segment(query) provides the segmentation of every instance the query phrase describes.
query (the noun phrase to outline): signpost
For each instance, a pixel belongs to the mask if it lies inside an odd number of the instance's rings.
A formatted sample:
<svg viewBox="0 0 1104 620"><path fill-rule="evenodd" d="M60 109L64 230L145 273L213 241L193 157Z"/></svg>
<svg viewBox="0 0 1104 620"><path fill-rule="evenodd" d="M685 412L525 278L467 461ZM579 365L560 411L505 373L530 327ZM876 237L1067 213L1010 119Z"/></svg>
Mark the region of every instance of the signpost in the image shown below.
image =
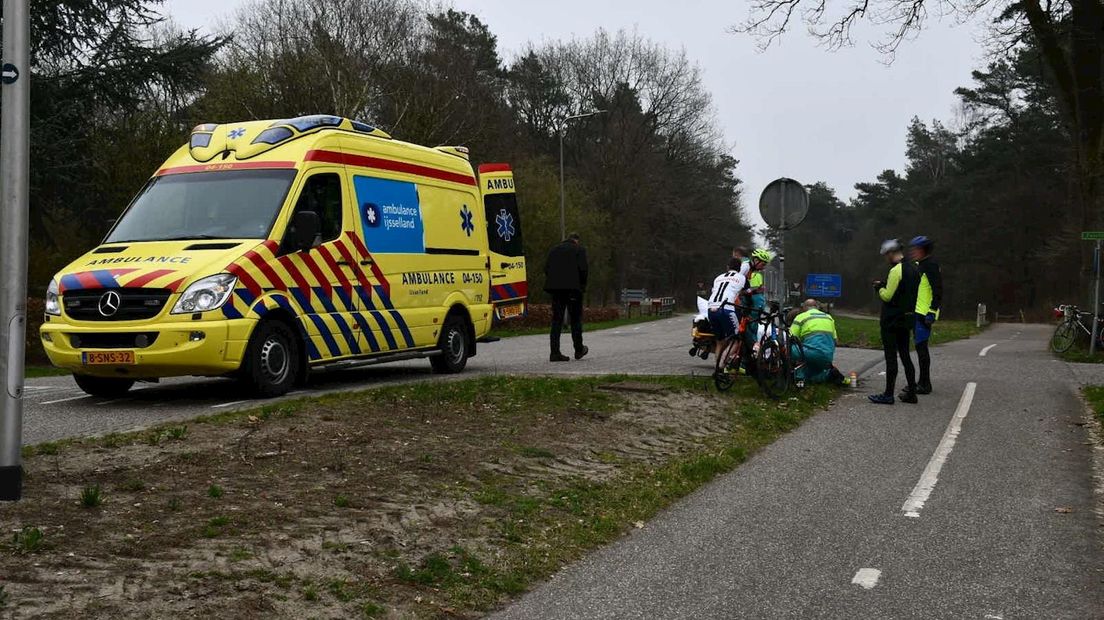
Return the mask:
<svg viewBox="0 0 1104 620"><path fill-rule="evenodd" d="M814 298L837 298L841 297L842 291L842 276L839 274L807 274L805 284L805 293L807 297Z"/></svg>
<svg viewBox="0 0 1104 620"><path fill-rule="evenodd" d="M29 110L29 0L3 0L2 48L3 64L0 74L0 200L0 328L0 344L4 349L0 360L0 501L15 501L21 498L23 472L21 456L28 254Z"/></svg>
<svg viewBox="0 0 1104 620"><path fill-rule="evenodd" d="M785 277L784 260L784 232L799 225L804 221L808 211L808 194L804 186L798 181L788 178L779 178L769 184L761 194L759 207L761 215L768 226L780 232L778 249L779 253L780 277L783 283L783 290L789 290Z"/></svg>
<svg viewBox="0 0 1104 620"><path fill-rule="evenodd" d="M1094 293L1093 316L1093 325L1090 343L1090 355L1095 355L1097 340L1100 334L1100 308L1101 278L1101 263L1102 245L1104 245L1104 231L1088 231L1082 233L1082 240L1095 240L1095 245L1093 259Z"/></svg>

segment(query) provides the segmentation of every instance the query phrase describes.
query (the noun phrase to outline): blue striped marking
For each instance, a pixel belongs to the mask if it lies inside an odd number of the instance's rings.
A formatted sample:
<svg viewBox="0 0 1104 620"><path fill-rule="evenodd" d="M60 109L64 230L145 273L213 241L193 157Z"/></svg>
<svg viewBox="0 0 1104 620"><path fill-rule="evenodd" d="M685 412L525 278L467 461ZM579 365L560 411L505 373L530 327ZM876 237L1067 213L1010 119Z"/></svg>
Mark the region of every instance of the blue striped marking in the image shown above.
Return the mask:
<svg viewBox="0 0 1104 620"><path fill-rule="evenodd" d="M372 352L378 352L381 350L370 326L364 316L359 311L351 314L360 327L361 332L365 337L368 345Z"/></svg>
<svg viewBox="0 0 1104 620"><path fill-rule="evenodd" d="M405 321L399 312L395 310L387 293L381 285L374 285L373 287L378 297L382 302L384 307L390 314L394 320L403 336L406 346L413 347L414 343L411 333Z"/></svg>
<svg viewBox="0 0 1104 620"><path fill-rule="evenodd" d="M240 311L235 307L233 298L231 296L222 307L222 312L225 318L230 319L239 319L243 317Z"/></svg>
<svg viewBox="0 0 1104 620"><path fill-rule="evenodd" d="M332 314L331 317L338 327L346 341L352 354L360 354L361 350L355 335L349 325L341 315L337 314Z"/></svg>
<svg viewBox="0 0 1104 620"><path fill-rule="evenodd" d="M313 287L312 289L322 304L326 312L331 313L338 312L332 301L330 297L325 291L322 287Z"/></svg>
<svg viewBox="0 0 1104 620"><path fill-rule="evenodd" d="M369 298L366 300L368 309L368 313L378 325L388 345L390 350L398 349L398 345L395 339L391 328L384 317L376 308L374 302Z"/></svg>
<svg viewBox="0 0 1104 620"><path fill-rule="evenodd" d="M315 313L315 310L310 302L308 294L305 293L297 289L292 289L291 292L297 302L304 311L309 314Z"/></svg>
<svg viewBox="0 0 1104 620"><path fill-rule="evenodd" d="M307 347L308 358L311 360L318 360L322 358L321 354L314 343L308 332L301 316L297 321L300 334Z"/></svg>
<svg viewBox="0 0 1104 620"><path fill-rule="evenodd" d="M327 347L332 357L338 357L342 355L341 351L336 341L328 328L320 316L312 313L309 317L317 328Z"/></svg>

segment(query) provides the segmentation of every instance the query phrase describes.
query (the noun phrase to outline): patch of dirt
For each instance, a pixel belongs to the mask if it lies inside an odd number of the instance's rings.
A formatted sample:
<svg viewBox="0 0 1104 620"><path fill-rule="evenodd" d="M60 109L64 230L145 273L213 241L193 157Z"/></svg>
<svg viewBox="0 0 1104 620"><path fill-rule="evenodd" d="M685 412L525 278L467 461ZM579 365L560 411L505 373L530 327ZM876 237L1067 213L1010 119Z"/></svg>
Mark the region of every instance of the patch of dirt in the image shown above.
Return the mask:
<svg viewBox="0 0 1104 620"><path fill-rule="evenodd" d="M636 392L604 396L607 406L588 406L585 400L558 407L530 408L490 396L433 408L404 398L400 389L381 399L369 393L305 404L295 412L271 411L266 420L256 417L221 424L189 423L186 436L113 447L78 445L62 448L59 454L28 457L25 501L0 508L0 583L8 599L5 611L14 617L87 618L461 617L435 599L433 590L395 576L402 566L417 566L428 554L457 546L492 555L504 544L501 523L505 511L479 496L494 485L552 488L580 479L607 480L630 464L660 463L732 430L733 420L710 394ZM44 533L42 549L29 552L11 538L32 526ZM104 504L84 509L78 501L83 487L99 485ZM457 389L440 383L437 390Z"/></svg>

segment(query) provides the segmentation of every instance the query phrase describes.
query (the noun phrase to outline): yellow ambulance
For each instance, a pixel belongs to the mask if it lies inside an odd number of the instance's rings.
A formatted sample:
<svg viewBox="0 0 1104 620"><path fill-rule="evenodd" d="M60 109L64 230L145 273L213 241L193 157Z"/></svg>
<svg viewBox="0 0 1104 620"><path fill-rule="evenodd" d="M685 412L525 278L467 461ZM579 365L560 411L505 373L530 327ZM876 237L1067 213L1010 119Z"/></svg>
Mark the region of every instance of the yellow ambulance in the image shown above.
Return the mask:
<svg viewBox="0 0 1104 620"><path fill-rule="evenodd" d="M257 396L285 394L312 371L426 356L436 372L460 372L494 322L524 315L527 302L526 266L512 171L507 164L484 164L474 170L464 147L429 148L395 140L378 128L338 116L316 115L284 120L199 125L188 142L165 162L126 209L101 244L66 267L49 285L41 340L52 363L73 372L77 384L88 394L118 397L138 381L185 375L238 377Z"/></svg>

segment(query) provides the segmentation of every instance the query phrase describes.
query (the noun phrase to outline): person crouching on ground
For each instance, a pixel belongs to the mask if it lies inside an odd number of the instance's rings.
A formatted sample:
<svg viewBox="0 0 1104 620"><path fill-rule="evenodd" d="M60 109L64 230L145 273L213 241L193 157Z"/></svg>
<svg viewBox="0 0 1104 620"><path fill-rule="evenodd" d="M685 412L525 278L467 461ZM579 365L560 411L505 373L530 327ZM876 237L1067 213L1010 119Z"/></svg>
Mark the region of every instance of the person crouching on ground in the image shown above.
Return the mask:
<svg viewBox="0 0 1104 620"><path fill-rule="evenodd" d="M803 352L804 364L796 369L794 374L799 386L809 383L830 383L836 385L850 385L850 379L844 376L833 364L838 337L833 317L819 309L816 300L808 299L803 304L801 309L792 322L790 334L801 343L800 349L796 344L791 347L792 355L796 362Z"/></svg>
<svg viewBox="0 0 1104 620"><path fill-rule="evenodd" d="M869 395L869 399L874 403L891 405L895 403L893 394L898 371L898 355L905 371L906 386L897 397L904 402L917 404L915 369L910 356L910 342L920 277L915 264L904 259L901 244L895 239L884 241L880 250L891 266L886 282L875 281L874 288L882 302L880 322L883 347L886 365L886 387L884 393Z"/></svg>
<svg viewBox="0 0 1104 620"><path fill-rule="evenodd" d="M590 351L583 343L582 302L588 275L588 265L586 252L577 233L571 233L568 238L552 248L548 254L545 269L545 284L544 289L552 298L552 319L550 335L550 362L562 362L570 360L560 352L560 338L566 311L569 316L575 359L581 359Z"/></svg>
<svg viewBox="0 0 1104 620"><path fill-rule="evenodd" d="M737 300L745 286L745 278L740 272L742 261L738 258L730 258L728 265L728 270L722 273L715 278L708 302L708 311L707 315L716 340L715 354L719 356L723 345L738 334L739 320L736 311Z"/></svg>

